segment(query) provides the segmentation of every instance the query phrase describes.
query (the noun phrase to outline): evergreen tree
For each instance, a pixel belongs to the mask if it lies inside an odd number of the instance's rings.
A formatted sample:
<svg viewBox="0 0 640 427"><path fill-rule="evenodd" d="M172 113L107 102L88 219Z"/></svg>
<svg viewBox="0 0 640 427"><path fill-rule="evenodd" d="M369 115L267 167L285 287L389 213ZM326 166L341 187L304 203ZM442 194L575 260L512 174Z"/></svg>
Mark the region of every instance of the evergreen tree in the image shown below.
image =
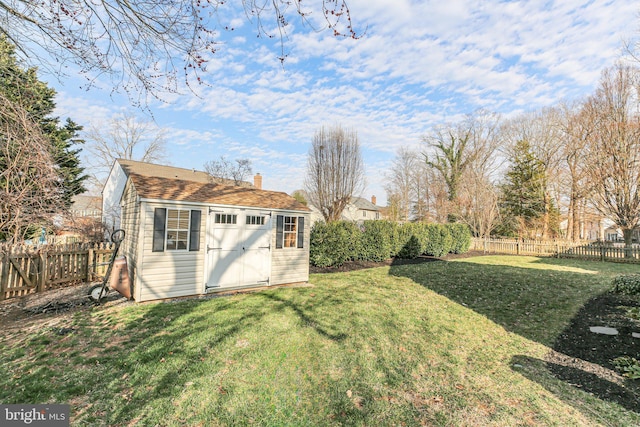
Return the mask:
<svg viewBox="0 0 640 427"><path fill-rule="evenodd" d="M61 193L65 209L70 206L72 197L85 191L83 183L87 176L83 174L84 168L80 167L79 153L81 149L77 147L85 141L78 138L78 132L83 128L68 118L63 126L59 122L59 118L51 116L55 108L54 98L56 94L55 90L49 87L37 78L37 70L33 68L24 69L18 62L15 55L15 48L4 36L0 36L0 92L9 100L18 105L28 113L30 118L41 130L50 143L48 149L52 156L60 177L58 189Z"/></svg>
<svg viewBox="0 0 640 427"><path fill-rule="evenodd" d="M503 214L507 223L511 217L516 220L519 235L526 234L535 234L536 223L545 213L545 199L546 177L544 165L534 154L528 141L522 140L516 143L513 154L512 163L506 174L506 181L502 187L503 195L502 206Z"/></svg>

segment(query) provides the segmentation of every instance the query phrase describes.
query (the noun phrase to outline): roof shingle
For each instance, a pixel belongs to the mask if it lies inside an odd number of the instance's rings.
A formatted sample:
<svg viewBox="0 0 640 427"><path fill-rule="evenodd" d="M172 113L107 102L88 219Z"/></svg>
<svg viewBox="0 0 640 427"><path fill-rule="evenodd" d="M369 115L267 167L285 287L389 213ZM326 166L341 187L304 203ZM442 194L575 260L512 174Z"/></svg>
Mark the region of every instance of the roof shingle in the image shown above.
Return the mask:
<svg viewBox="0 0 640 427"><path fill-rule="evenodd" d="M207 203L225 205L301 211L309 211L309 208L305 206L284 192L261 190L255 188L224 185L207 182L199 182L160 176L145 176L129 172L129 176L134 186L136 191L141 198L162 200Z"/></svg>

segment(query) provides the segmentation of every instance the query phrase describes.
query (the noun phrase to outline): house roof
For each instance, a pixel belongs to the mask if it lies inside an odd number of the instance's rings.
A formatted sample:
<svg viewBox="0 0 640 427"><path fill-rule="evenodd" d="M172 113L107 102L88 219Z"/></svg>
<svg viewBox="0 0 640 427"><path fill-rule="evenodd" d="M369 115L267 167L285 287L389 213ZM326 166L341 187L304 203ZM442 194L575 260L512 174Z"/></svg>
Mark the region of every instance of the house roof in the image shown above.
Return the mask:
<svg viewBox="0 0 640 427"><path fill-rule="evenodd" d="M310 211L310 209L284 192L261 190L251 187L244 187L219 184L208 182L201 182L158 176L146 176L130 173L129 178L132 182L136 191L141 198L174 201L195 202L225 205L301 211Z"/></svg>
<svg viewBox="0 0 640 427"><path fill-rule="evenodd" d="M206 172L193 169L189 169L143 162L124 159L118 159L117 161L121 166L127 176L134 174L145 176L152 176L166 178L178 179L192 181L203 183L210 183L215 179L221 183L231 185L235 185L233 180L229 180L220 178L214 178ZM254 186L251 183L242 181L240 185L250 187Z"/></svg>
<svg viewBox="0 0 640 427"><path fill-rule="evenodd" d="M96 210L102 210L102 197L98 196L82 195L76 195L72 197L71 211Z"/></svg>
<svg viewBox="0 0 640 427"><path fill-rule="evenodd" d="M380 211L381 208L375 205L366 199L358 197L353 197L351 200L351 204L355 206L357 208L361 210L378 211Z"/></svg>

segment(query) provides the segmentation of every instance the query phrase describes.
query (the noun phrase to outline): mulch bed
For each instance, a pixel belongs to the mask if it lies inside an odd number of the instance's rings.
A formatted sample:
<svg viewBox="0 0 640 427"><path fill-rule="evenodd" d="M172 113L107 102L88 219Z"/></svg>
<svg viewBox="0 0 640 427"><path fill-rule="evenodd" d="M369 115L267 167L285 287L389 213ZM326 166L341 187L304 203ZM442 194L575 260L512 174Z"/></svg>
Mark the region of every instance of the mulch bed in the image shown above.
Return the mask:
<svg viewBox="0 0 640 427"><path fill-rule="evenodd" d="M587 302L572 320L570 325L559 335L551 353L547 356L547 363L551 372L557 377L602 399L615 402L628 409L640 413L640 380L625 379L616 372L612 360L621 356L630 356L640 360L640 339L632 336L633 332L640 333L640 323L627 316L625 307L640 307L640 299L631 297L606 293L594 298ZM608 335L591 332L589 327L604 326L618 330L618 335Z"/></svg>

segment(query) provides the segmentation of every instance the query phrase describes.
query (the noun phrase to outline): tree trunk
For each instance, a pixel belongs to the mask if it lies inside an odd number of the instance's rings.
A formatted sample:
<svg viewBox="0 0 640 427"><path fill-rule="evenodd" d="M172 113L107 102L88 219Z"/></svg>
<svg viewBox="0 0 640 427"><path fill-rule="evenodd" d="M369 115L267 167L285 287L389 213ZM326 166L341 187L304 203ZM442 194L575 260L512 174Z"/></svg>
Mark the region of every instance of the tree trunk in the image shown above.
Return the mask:
<svg viewBox="0 0 640 427"><path fill-rule="evenodd" d="M622 228L625 245L625 258L630 258L633 256L631 251L632 245L632 239L633 229L626 228Z"/></svg>

